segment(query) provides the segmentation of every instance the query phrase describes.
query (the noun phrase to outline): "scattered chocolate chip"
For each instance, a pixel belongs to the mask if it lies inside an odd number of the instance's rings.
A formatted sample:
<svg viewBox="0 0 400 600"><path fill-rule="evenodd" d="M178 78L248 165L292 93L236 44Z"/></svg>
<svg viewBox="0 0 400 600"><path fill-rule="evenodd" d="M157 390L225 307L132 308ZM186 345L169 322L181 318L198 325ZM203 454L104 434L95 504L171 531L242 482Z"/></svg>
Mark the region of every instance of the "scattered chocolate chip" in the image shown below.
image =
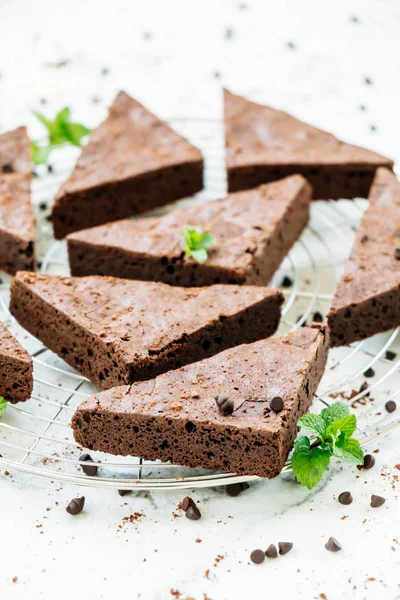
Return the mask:
<svg viewBox="0 0 400 600"><path fill-rule="evenodd" d="M185 496L180 505L181 509L185 512L188 510L189 506L193 505L194 507L195 503L189 496Z"/></svg>
<svg viewBox="0 0 400 600"><path fill-rule="evenodd" d="M9 174L14 172L14 170L11 163L5 163L2 165L2 169L3 173Z"/></svg>
<svg viewBox="0 0 400 600"><path fill-rule="evenodd" d="M234 404L233 402L227 395L223 394L218 394L215 398L216 403L220 413L225 416L227 416L232 415L232 414L234 410Z"/></svg>
<svg viewBox="0 0 400 600"><path fill-rule="evenodd" d="M313 321L318 323L322 323L324 319L322 314L318 311L316 311L313 315Z"/></svg>
<svg viewBox="0 0 400 600"><path fill-rule="evenodd" d="M282 398L278 396L275 396L270 402L270 408L276 412L280 412L284 407L284 402Z"/></svg>
<svg viewBox="0 0 400 600"><path fill-rule="evenodd" d="M85 502L85 497L81 496L83 497L78 498L74 498L74 499L70 501L66 508L66 510L69 514L74 515L80 514L79 513L83 510Z"/></svg>
<svg viewBox="0 0 400 600"><path fill-rule="evenodd" d="M395 402L393 400L389 400L385 405L385 409L386 409L388 413L392 413L396 410L397 406Z"/></svg>
<svg viewBox="0 0 400 600"><path fill-rule="evenodd" d="M364 383L360 386L359 393L362 393L366 391L369 387L367 383L368 382L362 382ZM370 392L368 392L364 394L367 398L368 397L370 396Z"/></svg>
<svg viewBox="0 0 400 600"><path fill-rule="evenodd" d="M226 487L226 491L227 495L231 497L235 497L237 496L243 491L249 488L249 484L246 482L239 482L241 483L236 483L227 485Z"/></svg>
<svg viewBox="0 0 400 600"><path fill-rule="evenodd" d="M42 202L39 204L39 208L41 211L45 211L48 207L48 206L47 202Z"/></svg>
<svg viewBox="0 0 400 600"><path fill-rule="evenodd" d="M269 558L275 558L278 556L278 552L276 547L274 544L270 544L265 553L265 555Z"/></svg>
<svg viewBox="0 0 400 600"><path fill-rule="evenodd" d="M256 549L251 552L250 557L251 561L255 564L260 564L264 562L265 558L265 552L260 549Z"/></svg>
<svg viewBox="0 0 400 600"><path fill-rule="evenodd" d="M201 514L196 504L195 504L192 500L193 504L190 504L188 508L185 512L186 519L187 518L191 520L198 520L201 518Z"/></svg>
<svg viewBox="0 0 400 600"><path fill-rule="evenodd" d="M128 495L132 493L132 490L123 489L119 489L121 490L118 490L118 494L122 497Z"/></svg>
<svg viewBox="0 0 400 600"><path fill-rule="evenodd" d="M281 283L281 287L286 288L288 288L292 286L293 284L293 282L291 278L287 276L284 276Z"/></svg>
<svg viewBox="0 0 400 600"><path fill-rule="evenodd" d="M279 542L278 545L279 549L279 553L280 555L284 555L291 551L291 550L293 547L293 543L285 542Z"/></svg>
<svg viewBox="0 0 400 600"><path fill-rule="evenodd" d="M396 358L397 354L395 352L388 350L387 352L386 350L385 357L386 359L392 361Z"/></svg>
<svg viewBox="0 0 400 600"><path fill-rule="evenodd" d="M79 461L90 463L92 463L93 464L81 465L81 466L84 473L89 476L93 476L97 474L98 467L94 464L92 459L90 455L88 453L84 453L79 457Z"/></svg>
<svg viewBox="0 0 400 600"><path fill-rule="evenodd" d="M53 173L54 171L53 167L50 163L49 165L48 163L47 168L48 173Z"/></svg>
<svg viewBox="0 0 400 600"><path fill-rule="evenodd" d="M366 454L364 457L364 461L363 465L359 465L358 468L360 470L362 469L367 470L372 468L375 464L375 458L370 454Z"/></svg>
<svg viewBox="0 0 400 600"><path fill-rule="evenodd" d="M386 499L380 496L376 495L372 495L371 497L371 501L370 506L376 508L374 507L379 507L383 505L386 501Z"/></svg>
<svg viewBox="0 0 400 600"><path fill-rule="evenodd" d="M335 552L342 550L342 546L341 545L334 537L330 537L328 541L325 545L325 547L328 551Z"/></svg>
<svg viewBox="0 0 400 600"><path fill-rule="evenodd" d="M395 251L395 258L396 260L400 260L400 248L396 248Z"/></svg>
<svg viewBox="0 0 400 600"><path fill-rule="evenodd" d="M351 493L349 491L345 491L340 494L338 498L339 503L340 503L343 505L349 505L353 502L353 498Z"/></svg>
<svg viewBox="0 0 400 600"><path fill-rule="evenodd" d="M371 378L375 376L375 371L370 367L364 372L364 376L368 378Z"/></svg>

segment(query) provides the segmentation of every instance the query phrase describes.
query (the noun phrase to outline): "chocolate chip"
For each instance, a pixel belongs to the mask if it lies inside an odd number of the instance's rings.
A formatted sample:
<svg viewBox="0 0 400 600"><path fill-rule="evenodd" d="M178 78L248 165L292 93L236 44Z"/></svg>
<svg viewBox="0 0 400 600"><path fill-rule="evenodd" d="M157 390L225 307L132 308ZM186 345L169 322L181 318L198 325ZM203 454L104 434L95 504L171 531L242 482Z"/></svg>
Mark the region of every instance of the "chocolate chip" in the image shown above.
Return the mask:
<svg viewBox="0 0 400 600"><path fill-rule="evenodd" d="M400 260L400 248L396 248L395 251L395 258L396 260Z"/></svg>
<svg viewBox="0 0 400 600"><path fill-rule="evenodd" d="M366 391L369 387L367 383L368 382L362 382L364 383L360 386L359 393L362 393ZM370 396L370 392L368 392L364 394L367 398L368 397Z"/></svg>
<svg viewBox="0 0 400 600"><path fill-rule="evenodd" d="M389 350L387 352L386 350L385 358L388 360L392 361L396 358L397 354L394 352Z"/></svg>
<svg viewBox="0 0 400 600"><path fill-rule="evenodd" d="M242 482L240 483L236 483L227 485L226 487L226 491L227 495L231 497L235 497L237 496L243 491L249 488L249 484L246 482Z"/></svg>
<svg viewBox="0 0 400 600"><path fill-rule="evenodd" d="M353 502L353 498L351 493L347 491L345 492L343 492L339 495L338 500L342 505L349 505Z"/></svg>
<svg viewBox="0 0 400 600"><path fill-rule="evenodd" d="M79 461L90 463L93 463L90 465L81 465L82 469L85 474L89 476L93 476L97 474L98 467L94 464L92 459L90 455L88 453L84 453L79 457Z"/></svg>
<svg viewBox="0 0 400 600"><path fill-rule="evenodd" d="M376 508L374 507L379 507L383 505L386 501L386 499L380 496L376 495L372 495L371 497L371 501L370 506Z"/></svg>
<svg viewBox="0 0 400 600"><path fill-rule="evenodd" d="M316 311L313 316L313 321L318 323L322 323L324 319L322 314L318 311Z"/></svg>
<svg viewBox="0 0 400 600"><path fill-rule="evenodd" d="M251 552L250 557L251 561L255 564L260 564L264 562L265 558L265 552L260 549L256 549Z"/></svg>
<svg viewBox="0 0 400 600"><path fill-rule="evenodd" d="M367 470L372 468L375 464L375 458L370 454L366 454L364 457L364 461L363 465L357 467L360 469L364 469Z"/></svg>
<svg viewBox="0 0 400 600"><path fill-rule="evenodd" d="M218 394L215 398L216 403L220 413L225 416L227 416L232 415L232 414L234 410L234 404L233 402L227 395L223 394Z"/></svg>
<svg viewBox="0 0 400 600"><path fill-rule="evenodd" d="M191 520L198 520L201 518L201 514L198 508L194 502L192 500L193 504L190 504L188 508L185 512L186 519L187 518Z"/></svg>
<svg viewBox="0 0 400 600"><path fill-rule="evenodd" d="M39 204L39 208L41 211L45 211L48 207L48 206L47 202L42 202Z"/></svg>
<svg viewBox="0 0 400 600"><path fill-rule="evenodd" d="M305 315L301 315L297 318L296 323L298 323L303 320L304 316ZM301 323L301 327L306 327L307 325L306 319L305 321Z"/></svg>
<svg viewBox="0 0 400 600"><path fill-rule="evenodd" d="M280 412L284 407L284 403L282 398L278 396L277 396L273 398L270 403L270 408L276 412Z"/></svg>
<svg viewBox="0 0 400 600"><path fill-rule="evenodd" d="M392 413L396 410L397 406L395 402L392 400L388 400L390 401L386 402L385 407L388 413Z"/></svg>
<svg viewBox="0 0 400 600"><path fill-rule="evenodd" d="M293 282L291 278L287 276L284 276L281 283L281 287L286 288L288 288L292 286L293 284Z"/></svg>
<svg viewBox="0 0 400 600"><path fill-rule="evenodd" d="M278 552L276 547L274 544L270 544L265 553L265 555L269 558L275 558L278 556Z"/></svg>
<svg viewBox="0 0 400 600"><path fill-rule="evenodd" d="M66 510L69 514L74 515L80 514L79 513L83 510L85 502L85 497L81 496L83 497L78 498L74 498L74 499L70 501L66 508Z"/></svg>
<svg viewBox="0 0 400 600"><path fill-rule="evenodd" d="M364 372L364 376L368 378L371 378L375 376L375 371L370 367Z"/></svg>
<svg viewBox="0 0 400 600"><path fill-rule="evenodd" d="M185 512L188 510L189 506L193 505L194 507L195 503L189 496L185 496L180 505L181 509Z"/></svg>
<svg viewBox="0 0 400 600"><path fill-rule="evenodd" d="M9 174L14 172L14 171L13 167L11 163L5 163L2 165L2 169L3 173Z"/></svg>
<svg viewBox="0 0 400 600"><path fill-rule="evenodd" d="M49 165L48 163L47 168L48 173L53 173L54 171L53 167L50 163Z"/></svg>
<svg viewBox="0 0 400 600"><path fill-rule="evenodd" d="M284 555L291 551L291 550L293 547L293 543L285 542L279 542L278 545L279 549L279 553L280 555Z"/></svg>
<svg viewBox="0 0 400 600"><path fill-rule="evenodd" d="M334 537L330 537L328 541L325 545L325 547L328 551L335 552L342 550L342 546L341 545Z"/></svg>
<svg viewBox="0 0 400 600"><path fill-rule="evenodd" d="M118 494L122 497L128 495L132 493L132 490L122 489L120 490L118 490Z"/></svg>

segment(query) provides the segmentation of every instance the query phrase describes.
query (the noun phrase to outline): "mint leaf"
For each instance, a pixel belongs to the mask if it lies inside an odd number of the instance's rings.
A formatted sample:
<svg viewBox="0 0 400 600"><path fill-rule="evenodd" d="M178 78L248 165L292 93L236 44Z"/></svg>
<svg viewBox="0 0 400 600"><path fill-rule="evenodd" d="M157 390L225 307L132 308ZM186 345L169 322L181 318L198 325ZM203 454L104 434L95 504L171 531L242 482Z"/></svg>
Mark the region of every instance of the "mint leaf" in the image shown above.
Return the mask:
<svg viewBox="0 0 400 600"><path fill-rule="evenodd" d="M184 251L187 257L191 257L200 264L202 264L207 260L208 256L207 249L214 245L216 240L212 234L208 232L205 232L199 227L184 226Z"/></svg>
<svg viewBox="0 0 400 600"><path fill-rule="evenodd" d="M82 138L86 137L90 133L90 129L81 124L77 123L64 123L63 128L64 134L67 140L73 145L80 147L82 142Z"/></svg>
<svg viewBox="0 0 400 600"><path fill-rule="evenodd" d="M316 436L322 441L324 440L325 434L326 425L324 419L319 415L309 413L300 418L297 424L306 429Z"/></svg>
<svg viewBox="0 0 400 600"><path fill-rule="evenodd" d="M51 146L40 146L35 142L31 142L30 150L31 152L31 158L32 162L36 165L47 163L51 150Z"/></svg>
<svg viewBox="0 0 400 600"><path fill-rule="evenodd" d="M334 421L327 427L326 432L326 437L331 438L334 442L338 439L340 434L343 434L344 438L349 438L353 434L356 429L356 418L354 414L349 414L345 416Z"/></svg>
<svg viewBox="0 0 400 600"><path fill-rule="evenodd" d="M294 443L294 451L292 457L292 466L293 472L297 481L311 490L321 479L329 463L330 457L329 451L318 447L311 448L309 437L301 437Z"/></svg>
<svg viewBox="0 0 400 600"><path fill-rule="evenodd" d="M3 415L7 407L7 402L4 397L0 396L0 417Z"/></svg>
<svg viewBox="0 0 400 600"><path fill-rule="evenodd" d="M364 454L359 442L359 441L354 438L348 438L343 440L343 444L335 444L333 447L333 455L338 458L351 462L358 464L363 464L364 460Z"/></svg>
<svg viewBox="0 0 400 600"><path fill-rule="evenodd" d="M321 416L324 420L328 427L332 422L349 414L349 408L345 405L341 403L335 403L330 406L326 408L321 411Z"/></svg>

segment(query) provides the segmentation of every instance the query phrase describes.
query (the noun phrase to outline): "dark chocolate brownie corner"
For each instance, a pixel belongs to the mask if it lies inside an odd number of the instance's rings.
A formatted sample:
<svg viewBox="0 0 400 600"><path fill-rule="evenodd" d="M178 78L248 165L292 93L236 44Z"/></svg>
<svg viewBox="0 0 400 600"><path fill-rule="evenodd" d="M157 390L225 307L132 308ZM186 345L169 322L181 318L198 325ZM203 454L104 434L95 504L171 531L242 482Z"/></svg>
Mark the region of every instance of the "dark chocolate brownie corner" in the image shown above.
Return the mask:
<svg viewBox="0 0 400 600"><path fill-rule="evenodd" d="M8 402L15 403L28 400L31 396L33 385L33 373L32 358L9 332L4 325L0 322L0 396L4 397Z"/></svg>

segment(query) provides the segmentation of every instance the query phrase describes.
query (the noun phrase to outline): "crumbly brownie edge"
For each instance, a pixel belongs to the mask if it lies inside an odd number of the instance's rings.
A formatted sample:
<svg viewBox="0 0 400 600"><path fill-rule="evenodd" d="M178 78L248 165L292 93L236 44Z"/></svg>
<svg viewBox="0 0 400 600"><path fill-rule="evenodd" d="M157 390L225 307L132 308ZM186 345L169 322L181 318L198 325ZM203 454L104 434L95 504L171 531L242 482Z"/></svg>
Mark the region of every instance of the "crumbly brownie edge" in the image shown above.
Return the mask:
<svg viewBox="0 0 400 600"><path fill-rule="evenodd" d="M3 270L11 275L15 275L16 272L21 270L28 271L35 271L35 248L34 241L24 240L9 232L0 230L0 270Z"/></svg>
<svg viewBox="0 0 400 600"><path fill-rule="evenodd" d="M347 345L355 341L365 339L374 335L394 328L400 326L400 285L384 293L380 294L361 303L338 309L332 307L328 315L328 324L330 328L331 336L331 347Z"/></svg>
<svg viewBox="0 0 400 600"><path fill-rule="evenodd" d="M0 396L2 396L9 402L13 404L20 402L26 401L31 397L33 386L33 368L32 359L20 359L0 354Z"/></svg>
<svg viewBox="0 0 400 600"><path fill-rule="evenodd" d="M111 183L79 192L59 195L56 199L53 209L52 216L55 238L61 239L71 232L87 228L134 215L143 213L157 207L165 205L171 202L194 194L203 188L203 160L197 160L186 163L168 166L136 177Z"/></svg>
<svg viewBox="0 0 400 600"><path fill-rule="evenodd" d="M313 199L333 199L361 197L367 198L377 169L381 166L388 167L386 162L381 165L323 165L319 166L297 165L257 165L241 167L228 167L228 191L232 192L256 187L263 183L268 183L296 173L304 176L309 182L313 189Z"/></svg>

